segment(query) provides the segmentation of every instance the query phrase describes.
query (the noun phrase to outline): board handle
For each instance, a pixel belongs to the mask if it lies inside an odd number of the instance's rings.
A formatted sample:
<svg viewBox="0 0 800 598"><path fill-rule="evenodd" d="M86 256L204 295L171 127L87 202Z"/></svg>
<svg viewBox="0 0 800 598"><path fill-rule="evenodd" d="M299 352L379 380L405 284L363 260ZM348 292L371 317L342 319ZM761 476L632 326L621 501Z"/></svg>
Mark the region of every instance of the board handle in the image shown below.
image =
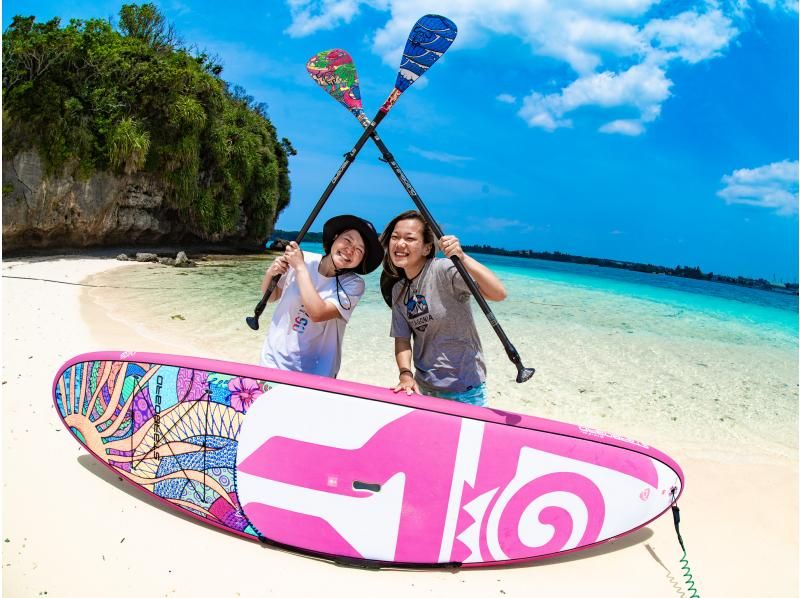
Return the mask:
<svg viewBox="0 0 800 598"><path fill-rule="evenodd" d="M353 490L365 490L370 491L376 493L381 490L381 484L363 482L355 480L352 485Z"/></svg>

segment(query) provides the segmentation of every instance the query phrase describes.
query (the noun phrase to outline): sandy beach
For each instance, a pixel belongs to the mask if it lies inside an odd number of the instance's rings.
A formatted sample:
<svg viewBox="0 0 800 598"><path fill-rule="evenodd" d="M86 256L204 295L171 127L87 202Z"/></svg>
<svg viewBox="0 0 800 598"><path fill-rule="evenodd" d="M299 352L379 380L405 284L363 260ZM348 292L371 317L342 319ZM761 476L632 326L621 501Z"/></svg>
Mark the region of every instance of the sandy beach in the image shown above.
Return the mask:
<svg viewBox="0 0 800 598"><path fill-rule="evenodd" d="M81 285L95 275L110 269L144 267L107 258L53 257L3 261L3 412L3 591L5 596L322 596L498 596L527 598L531 596L662 597L690 596L681 580L680 550L669 514L612 544L522 566L456 571L372 571L338 566L250 542L203 525L164 508L99 465L70 436L55 413L51 392L52 379L61 364L75 354L107 349L175 353L235 360L174 334L165 339L116 317L91 297L103 290ZM697 590L702 596L747 597L798 596L798 461L796 452L785 454L753 443L733 454L702 438L667 445L659 434L656 445L680 463L686 476L686 489L681 501L681 528ZM621 431L613 413L603 420L604 429ZM531 409L531 414L572 421L572 415L540 414Z"/></svg>

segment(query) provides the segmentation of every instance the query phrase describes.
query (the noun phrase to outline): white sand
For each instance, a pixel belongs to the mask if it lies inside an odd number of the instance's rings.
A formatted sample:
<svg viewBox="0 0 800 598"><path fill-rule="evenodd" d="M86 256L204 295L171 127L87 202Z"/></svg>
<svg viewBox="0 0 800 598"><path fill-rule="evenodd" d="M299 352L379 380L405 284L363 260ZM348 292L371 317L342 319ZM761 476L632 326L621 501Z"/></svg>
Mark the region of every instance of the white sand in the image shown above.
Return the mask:
<svg viewBox="0 0 800 598"><path fill-rule="evenodd" d="M145 494L120 481L80 448L63 428L52 404L51 381L63 361L76 354L105 348L192 354L198 351L177 337L172 343L146 336L90 306L85 287L10 277L25 277L77 283L95 273L126 264L106 259L51 258L44 260L15 260L3 262L3 591L6 596L325 596L503 596L688 597L680 575L680 551L669 515L611 545L525 566L457 571L369 571L341 567L269 548L215 530L154 505ZM682 530L698 591L703 597L798 596L798 460L754 449L746 463L736 462L700 438L689 448L664 447L683 467L688 483L681 502ZM614 431L613 419L605 427Z"/></svg>

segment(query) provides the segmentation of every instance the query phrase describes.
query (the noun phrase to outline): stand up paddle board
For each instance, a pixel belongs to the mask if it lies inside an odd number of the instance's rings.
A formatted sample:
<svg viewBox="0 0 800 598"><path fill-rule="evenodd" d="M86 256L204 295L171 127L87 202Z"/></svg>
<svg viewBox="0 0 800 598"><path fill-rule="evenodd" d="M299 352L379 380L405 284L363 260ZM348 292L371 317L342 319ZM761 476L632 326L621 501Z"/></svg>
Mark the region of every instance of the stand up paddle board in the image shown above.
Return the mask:
<svg viewBox="0 0 800 598"><path fill-rule="evenodd" d="M132 483L176 509L232 533L342 562L421 566L475 566L503 564L550 557L596 545L636 530L665 512L682 491L684 478L680 467L666 455L642 443L594 429L417 395L409 396L373 386L243 364L159 354L102 352L80 355L68 361L55 376L53 394L56 407L68 430L95 458Z"/></svg>

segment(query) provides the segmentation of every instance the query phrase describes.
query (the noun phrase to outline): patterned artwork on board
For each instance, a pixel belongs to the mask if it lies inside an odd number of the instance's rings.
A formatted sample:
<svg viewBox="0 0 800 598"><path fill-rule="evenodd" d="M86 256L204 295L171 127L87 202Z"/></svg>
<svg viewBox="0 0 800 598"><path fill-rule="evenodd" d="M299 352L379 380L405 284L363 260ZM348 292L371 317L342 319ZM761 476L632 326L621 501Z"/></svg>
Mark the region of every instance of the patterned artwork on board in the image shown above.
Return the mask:
<svg viewBox="0 0 800 598"><path fill-rule="evenodd" d="M235 466L238 435L244 415L256 398L271 387L264 381L173 366L119 361L92 361L73 365L64 372L55 388L56 402L62 417L72 433L93 453L122 476L146 489L159 498L210 522L243 534L256 535L243 513L235 487Z"/></svg>

